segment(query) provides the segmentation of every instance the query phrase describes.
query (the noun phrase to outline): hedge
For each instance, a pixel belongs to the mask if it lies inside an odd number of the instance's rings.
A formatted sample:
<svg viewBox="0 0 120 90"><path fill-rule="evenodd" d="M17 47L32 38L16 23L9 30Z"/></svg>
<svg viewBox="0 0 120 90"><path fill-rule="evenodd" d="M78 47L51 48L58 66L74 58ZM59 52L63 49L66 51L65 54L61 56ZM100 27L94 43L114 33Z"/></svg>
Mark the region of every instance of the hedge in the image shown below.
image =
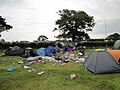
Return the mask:
<svg viewBox="0 0 120 90"><path fill-rule="evenodd" d="M19 42L15 42L9 43L11 42L6 42L4 43L0 43L0 49L7 49L8 47L19 46L22 48L30 47L33 48L37 48L35 49L42 47L55 46L55 42L46 42L48 43L44 42L38 42L40 43L33 42L25 43Z"/></svg>
<svg viewBox="0 0 120 90"><path fill-rule="evenodd" d="M19 42L15 42L9 43L11 42L0 43L0 49L7 49L8 47L19 46L22 48L30 47L36 49L40 48L41 47L45 47L45 48L49 46L55 46L55 41L50 41L52 42L38 42L40 43L33 42L25 43ZM99 46L104 47L106 47L107 44L108 47L112 47L114 44L114 42L107 42L107 43L103 41L93 41L91 42L80 43L76 46L80 46L93 47L101 47Z"/></svg>
<svg viewBox="0 0 120 90"><path fill-rule="evenodd" d="M104 47L108 46L109 47L113 47L114 43L115 42L110 42L98 41L94 41L90 42L80 43L79 42L77 46L81 46L92 47Z"/></svg>

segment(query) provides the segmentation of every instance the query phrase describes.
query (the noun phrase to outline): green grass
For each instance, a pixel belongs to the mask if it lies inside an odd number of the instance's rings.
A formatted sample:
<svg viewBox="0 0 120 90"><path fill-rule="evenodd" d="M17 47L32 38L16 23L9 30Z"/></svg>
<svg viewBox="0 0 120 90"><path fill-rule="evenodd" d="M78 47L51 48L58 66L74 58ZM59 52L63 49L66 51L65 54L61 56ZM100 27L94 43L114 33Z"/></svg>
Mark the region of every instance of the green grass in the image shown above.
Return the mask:
<svg viewBox="0 0 120 90"><path fill-rule="evenodd" d="M119 73L109 74L103 74L95 75L88 71L84 69L83 65L82 63L70 62L72 63L67 63L63 65L60 63L50 62L46 62L46 64L36 63L34 65L30 66L30 69L25 69L21 66L23 65L18 64L18 62L24 59L20 57L16 57L6 56L4 57L0 57L0 90L120 90L120 84L119 86L120 81L120 77ZM71 80L69 77L71 73L72 75L73 73L77 75L76 79ZM5 70L10 67L14 67L16 69L12 72L8 72ZM94 50L85 50L85 51L87 55L91 53ZM36 74L39 72L42 72L40 71L44 71L44 74L40 75ZM37 71L28 72L28 70L32 70L33 69ZM0 54L2 54L4 51L5 50L0 50ZM56 65L53 65L54 64Z"/></svg>

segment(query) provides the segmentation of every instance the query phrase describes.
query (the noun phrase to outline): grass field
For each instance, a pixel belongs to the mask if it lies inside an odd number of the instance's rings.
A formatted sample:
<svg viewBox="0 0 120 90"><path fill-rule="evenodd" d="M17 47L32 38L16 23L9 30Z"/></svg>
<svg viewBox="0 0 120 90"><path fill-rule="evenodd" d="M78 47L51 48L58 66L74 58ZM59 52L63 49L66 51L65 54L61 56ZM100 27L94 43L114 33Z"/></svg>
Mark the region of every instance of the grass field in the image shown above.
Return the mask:
<svg viewBox="0 0 120 90"><path fill-rule="evenodd" d="M82 63L70 62L72 63L67 63L63 65L60 63L58 63L47 61L46 64L38 63L36 63L28 68L30 69L25 69L19 64L17 63L22 60L24 58L12 56L14 57L8 56L4 56L6 57L0 57L0 90L120 90L120 85L119 87L120 79L120 75L119 73L109 74L103 74L95 75L88 71L84 69L83 65ZM69 76L74 73L78 76L75 79L71 80ZM7 68L10 68L8 67L12 67L16 69L12 72L7 72ZM86 50L85 52L89 55L93 50ZM44 71L45 72L41 75L38 75L38 72L42 72L40 71ZM4 50L0 50L0 54L4 53ZM32 70L32 72L28 72L28 70Z"/></svg>

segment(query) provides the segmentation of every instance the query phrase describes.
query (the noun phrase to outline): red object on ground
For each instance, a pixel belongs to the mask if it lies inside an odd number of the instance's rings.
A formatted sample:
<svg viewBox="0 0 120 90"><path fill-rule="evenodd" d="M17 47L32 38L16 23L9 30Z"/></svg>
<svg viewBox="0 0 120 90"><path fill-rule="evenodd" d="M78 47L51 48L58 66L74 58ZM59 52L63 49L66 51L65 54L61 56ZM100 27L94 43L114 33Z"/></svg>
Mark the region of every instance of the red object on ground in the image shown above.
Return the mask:
<svg viewBox="0 0 120 90"><path fill-rule="evenodd" d="M72 48L71 49L70 47L69 52L72 53Z"/></svg>

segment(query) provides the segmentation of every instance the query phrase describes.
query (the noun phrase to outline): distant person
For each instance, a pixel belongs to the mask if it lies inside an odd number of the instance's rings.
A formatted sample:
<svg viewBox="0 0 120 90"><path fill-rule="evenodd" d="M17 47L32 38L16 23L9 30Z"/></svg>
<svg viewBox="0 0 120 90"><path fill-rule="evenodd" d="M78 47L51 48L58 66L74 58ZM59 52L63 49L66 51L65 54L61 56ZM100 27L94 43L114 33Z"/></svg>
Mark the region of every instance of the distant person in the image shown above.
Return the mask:
<svg viewBox="0 0 120 90"><path fill-rule="evenodd" d="M72 48L69 48L69 52L72 53Z"/></svg>

